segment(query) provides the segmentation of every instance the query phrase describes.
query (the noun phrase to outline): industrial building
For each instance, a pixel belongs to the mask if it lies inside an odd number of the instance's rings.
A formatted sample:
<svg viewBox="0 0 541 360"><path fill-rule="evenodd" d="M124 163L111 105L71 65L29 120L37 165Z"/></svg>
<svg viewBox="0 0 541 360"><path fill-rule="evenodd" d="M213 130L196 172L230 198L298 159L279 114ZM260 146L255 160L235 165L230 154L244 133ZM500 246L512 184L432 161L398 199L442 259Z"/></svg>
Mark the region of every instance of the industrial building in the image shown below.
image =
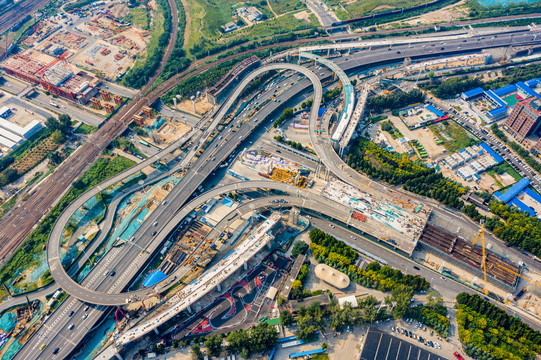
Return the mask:
<svg viewBox="0 0 541 360"><path fill-rule="evenodd" d="M24 54L17 54L0 63L0 67L9 74L32 84L37 84L42 85L43 89L55 95L85 104L90 100L89 89L97 88L101 81L92 75L83 71L72 72L69 64L65 61L64 57L60 56L47 64L37 59Z"/></svg>
<svg viewBox="0 0 541 360"><path fill-rule="evenodd" d="M32 120L28 125L23 128L7 120L13 113L9 107L2 107L0 110L0 147L4 147L13 150L19 145L23 143L24 140L29 138L43 127L39 120Z"/></svg>
<svg viewBox="0 0 541 360"><path fill-rule="evenodd" d="M541 100L536 97L531 97L517 103L510 114L505 123L509 128L521 138L525 138L532 134L537 132L541 123Z"/></svg>

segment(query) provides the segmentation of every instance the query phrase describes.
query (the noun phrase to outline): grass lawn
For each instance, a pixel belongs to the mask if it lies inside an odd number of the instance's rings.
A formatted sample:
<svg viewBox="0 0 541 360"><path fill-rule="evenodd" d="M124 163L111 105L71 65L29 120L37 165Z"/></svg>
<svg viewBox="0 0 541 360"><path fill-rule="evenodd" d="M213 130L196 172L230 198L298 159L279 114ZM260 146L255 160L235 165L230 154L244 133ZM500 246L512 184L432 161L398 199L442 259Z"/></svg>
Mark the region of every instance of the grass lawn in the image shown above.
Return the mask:
<svg viewBox="0 0 541 360"><path fill-rule="evenodd" d="M499 164L491 169L489 170L492 172L496 173L500 175L506 173L512 176L515 181L518 181L522 179L522 177L511 165L506 162L501 162L503 163Z"/></svg>
<svg viewBox="0 0 541 360"><path fill-rule="evenodd" d="M422 0L378 0L356 1L336 0L332 0L326 3L332 7L336 15L342 20L374 13L378 13L396 9L414 6L426 2Z"/></svg>
<svg viewBox="0 0 541 360"><path fill-rule="evenodd" d="M453 121L444 121L439 123L428 126L431 131L442 141L444 146L448 152L453 153L463 149L479 142L479 140L471 137L469 133L460 126Z"/></svg>
<svg viewBox="0 0 541 360"><path fill-rule="evenodd" d="M304 10L308 7L302 2L297 0L267 0L270 5L273 11L278 15L296 10Z"/></svg>
<svg viewBox="0 0 541 360"><path fill-rule="evenodd" d="M321 353L323 354L318 354L313 356L308 359L310 360L329 360L329 355L325 353Z"/></svg>
<svg viewBox="0 0 541 360"><path fill-rule="evenodd" d="M75 133L80 134L89 134L97 130L97 127L91 126L87 124L83 123L76 129Z"/></svg>
<svg viewBox="0 0 541 360"><path fill-rule="evenodd" d="M191 19L189 40L186 45L185 50L195 52L240 39L248 39L252 40L277 34L284 34L288 32L313 26L317 26L317 20L314 15L310 15L310 23L295 18L292 13L275 18L267 4L267 0L251 3L269 19L224 35L220 30L221 26L238 19L235 9L249 4L231 0L188 0L190 7L189 15ZM270 0L274 10L278 15L296 9L304 9L304 4L296 0Z"/></svg>
<svg viewBox="0 0 541 360"><path fill-rule="evenodd" d="M148 10L144 6L135 7L130 9L128 15L124 19L125 21L130 22L135 25L137 25L146 30L150 29L150 18Z"/></svg>

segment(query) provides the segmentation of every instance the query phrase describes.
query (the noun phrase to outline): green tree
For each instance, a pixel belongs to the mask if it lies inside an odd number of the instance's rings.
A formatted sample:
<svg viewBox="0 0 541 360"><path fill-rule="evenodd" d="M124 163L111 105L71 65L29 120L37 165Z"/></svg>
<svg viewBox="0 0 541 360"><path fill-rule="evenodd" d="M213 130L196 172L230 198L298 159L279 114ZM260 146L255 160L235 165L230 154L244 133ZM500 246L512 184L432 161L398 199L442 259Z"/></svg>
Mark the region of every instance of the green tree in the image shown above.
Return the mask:
<svg viewBox="0 0 541 360"><path fill-rule="evenodd" d="M281 325L286 327L292 325L294 320L294 319L291 313L287 310L283 310L280 314L280 321Z"/></svg>
<svg viewBox="0 0 541 360"><path fill-rule="evenodd" d="M278 334L274 327L266 323L267 322L262 322L255 326L250 329L250 349L257 352L272 348L276 344L278 340Z"/></svg>
<svg viewBox="0 0 541 360"><path fill-rule="evenodd" d="M392 314L394 319L398 319L403 318L406 314L410 306L410 300L414 291L409 286L403 285L399 285L391 291L391 300L394 306L392 310Z"/></svg>
<svg viewBox="0 0 541 360"><path fill-rule="evenodd" d="M201 351L200 347L198 344L194 344L191 348L190 352L192 360L199 360L203 359L203 355Z"/></svg>
<svg viewBox="0 0 541 360"><path fill-rule="evenodd" d="M300 254L305 254L309 246L303 241L302 241L299 240L294 243L291 254L293 258L295 258Z"/></svg>
<svg viewBox="0 0 541 360"><path fill-rule="evenodd" d="M227 345L228 350L239 352L244 348L250 348L250 338L248 333L242 329L235 331L230 333L227 337L228 347Z"/></svg>
<svg viewBox="0 0 541 360"><path fill-rule="evenodd" d="M52 133L51 137L53 141L54 142L58 144L62 144L65 140L66 139L63 133L62 133L60 129L56 130Z"/></svg>
<svg viewBox="0 0 541 360"><path fill-rule="evenodd" d="M214 334L207 337L206 340L204 344L207 348L210 356L214 357L219 355L221 353L222 347L222 338L220 335Z"/></svg>
<svg viewBox="0 0 541 360"><path fill-rule="evenodd" d="M443 307L444 306L443 299L442 295L437 293L434 291L429 291L427 295L426 302L426 306L430 308L435 309L439 307Z"/></svg>

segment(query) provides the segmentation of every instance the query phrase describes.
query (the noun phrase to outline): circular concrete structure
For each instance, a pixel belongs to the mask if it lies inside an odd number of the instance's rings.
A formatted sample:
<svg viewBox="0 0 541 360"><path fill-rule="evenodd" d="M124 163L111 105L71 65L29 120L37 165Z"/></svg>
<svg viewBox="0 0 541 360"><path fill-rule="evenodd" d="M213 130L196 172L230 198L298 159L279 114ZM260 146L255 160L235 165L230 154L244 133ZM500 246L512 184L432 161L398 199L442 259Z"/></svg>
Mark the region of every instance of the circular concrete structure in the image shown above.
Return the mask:
<svg viewBox="0 0 541 360"><path fill-rule="evenodd" d="M338 289L344 289L348 287L350 283L349 277L345 274L325 264L318 264L315 269L315 275L320 279Z"/></svg>

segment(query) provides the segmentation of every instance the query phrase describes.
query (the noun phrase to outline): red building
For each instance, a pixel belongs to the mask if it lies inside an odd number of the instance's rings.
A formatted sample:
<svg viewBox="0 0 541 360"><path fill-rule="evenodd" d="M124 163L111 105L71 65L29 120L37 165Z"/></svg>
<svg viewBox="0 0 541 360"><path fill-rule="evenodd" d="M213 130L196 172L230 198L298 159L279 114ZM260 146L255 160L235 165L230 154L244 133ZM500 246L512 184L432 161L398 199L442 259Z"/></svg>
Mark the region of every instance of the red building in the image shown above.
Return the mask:
<svg viewBox="0 0 541 360"><path fill-rule="evenodd" d="M520 138L525 138L538 130L541 123L541 100L534 97L518 102L514 107L505 124L517 134Z"/></svg>

